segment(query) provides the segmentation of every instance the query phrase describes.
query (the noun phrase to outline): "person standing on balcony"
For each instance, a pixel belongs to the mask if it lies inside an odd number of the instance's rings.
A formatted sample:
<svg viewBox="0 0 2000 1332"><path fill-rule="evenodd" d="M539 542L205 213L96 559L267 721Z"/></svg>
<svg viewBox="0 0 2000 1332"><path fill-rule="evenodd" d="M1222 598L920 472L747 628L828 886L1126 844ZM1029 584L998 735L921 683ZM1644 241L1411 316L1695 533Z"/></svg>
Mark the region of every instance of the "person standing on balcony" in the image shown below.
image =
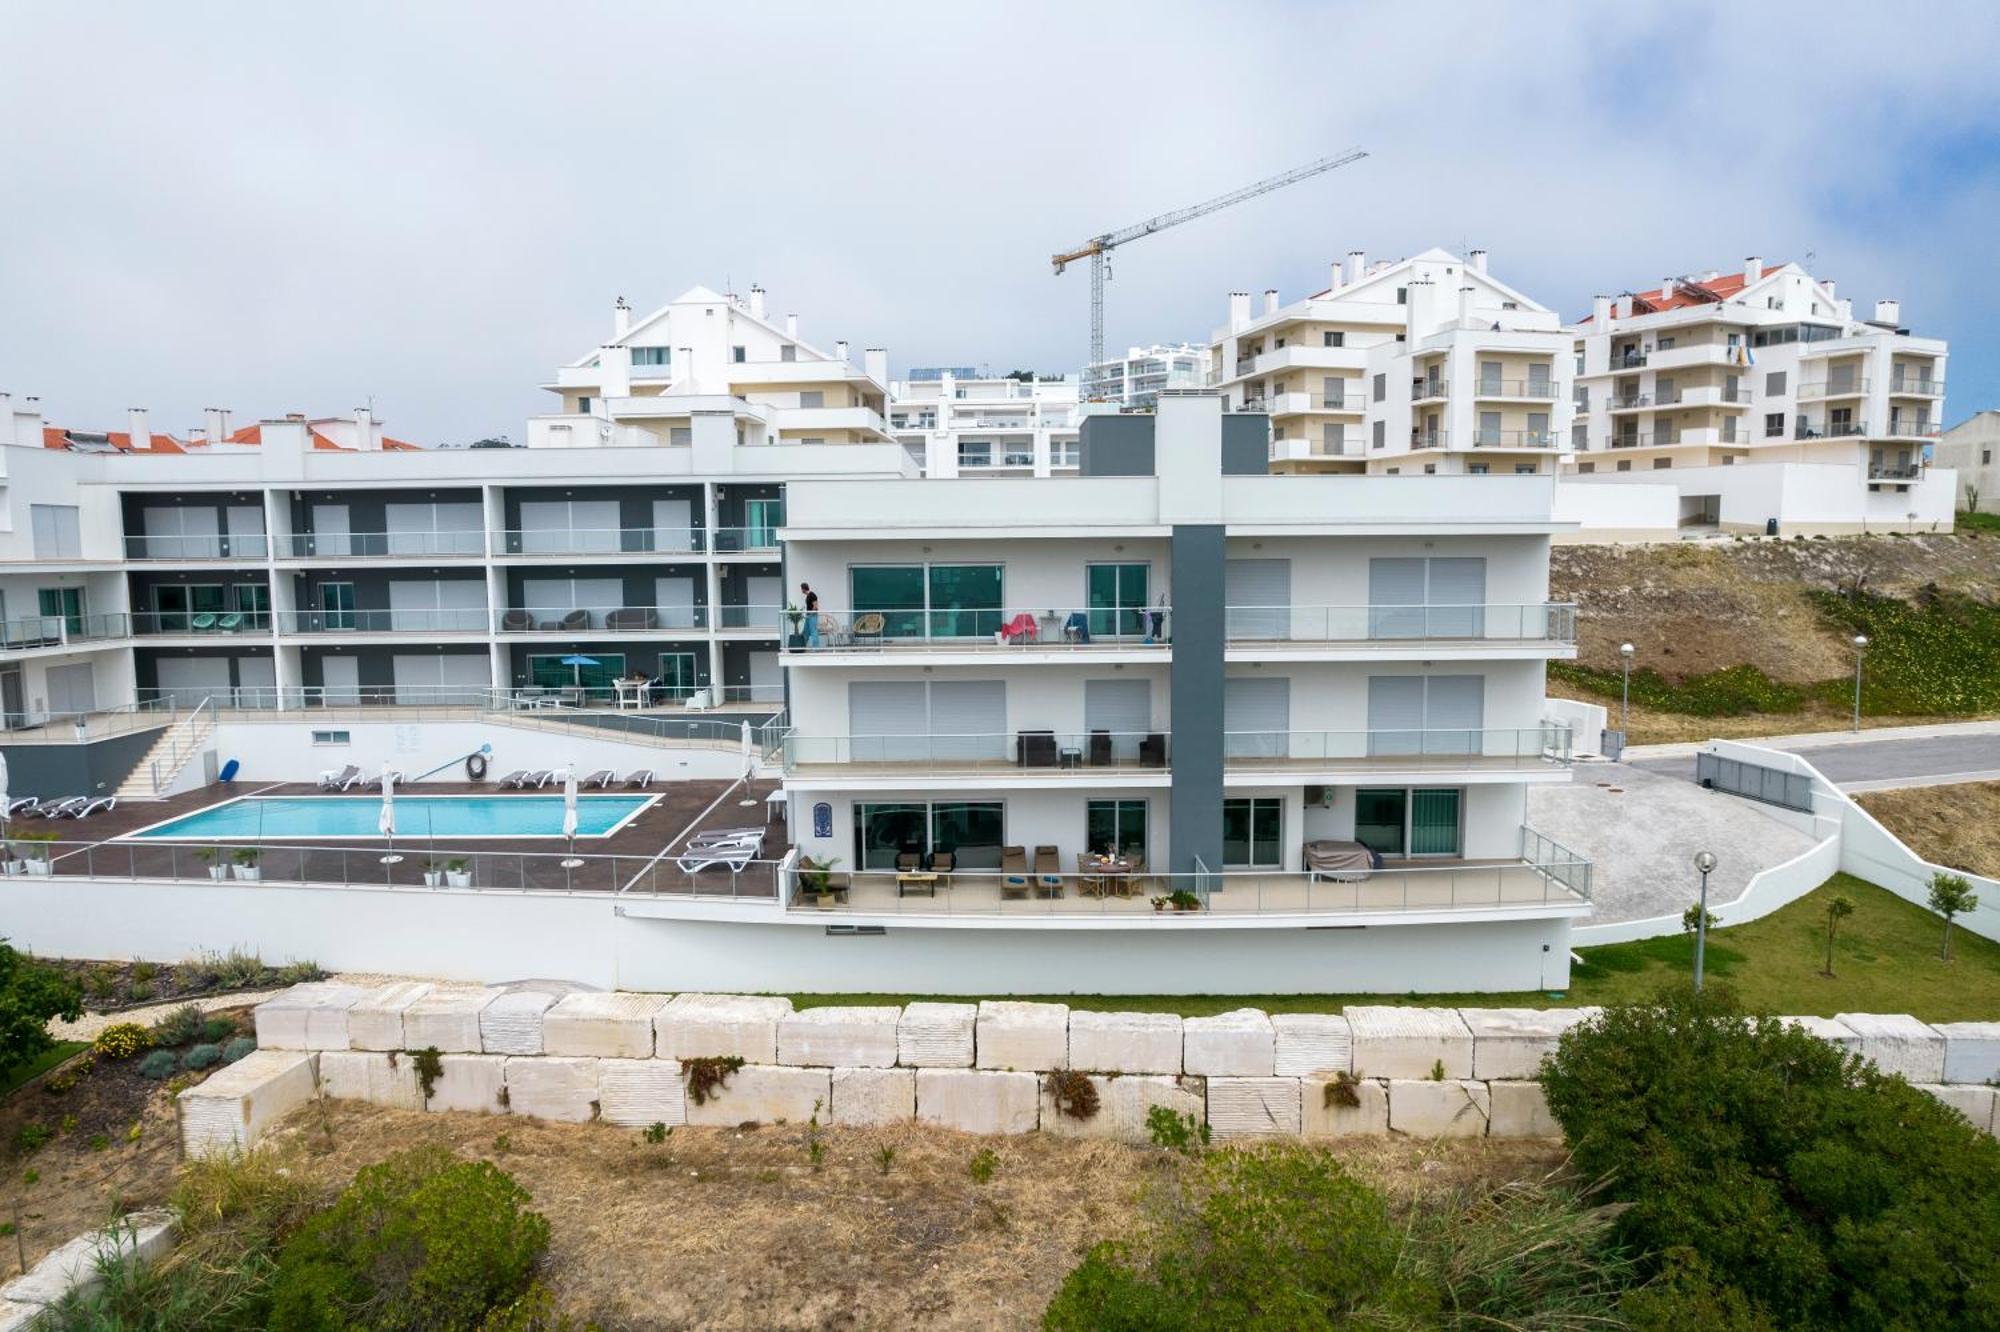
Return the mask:
<svg viewBox="0 0 2000 1332"><path fill-rule="evenodd" d="M820 626L817 594L813 591L808 583L802 582L800 586L805 615L804 625L806 646L810 649L820 647Z"/></svg>

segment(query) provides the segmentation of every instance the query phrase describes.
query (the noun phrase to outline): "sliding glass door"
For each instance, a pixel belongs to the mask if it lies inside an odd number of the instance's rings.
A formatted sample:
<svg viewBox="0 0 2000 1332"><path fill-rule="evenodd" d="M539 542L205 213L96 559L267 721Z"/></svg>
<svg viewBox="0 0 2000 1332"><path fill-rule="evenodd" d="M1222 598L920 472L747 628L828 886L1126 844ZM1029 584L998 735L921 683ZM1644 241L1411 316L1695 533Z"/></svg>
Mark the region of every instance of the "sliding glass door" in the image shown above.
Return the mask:
<svg viewBox="0 0 2000 1332"><path fill-rule="evenodd" d="M1104 563L1086 565L1086 589L1089 629L1093 637L1140 637L1146 634L1144 619L1149 603L1149 565L1142 563Z"/></svg>
<svg viewBox="0 0 2000 1332"><path fill-rule="evenodd" d="M895 869L898 856L906 853L924 857L943 852L952 854L956 867L963 870L998 869L1004 837L1004 803L996 801L969 802L903 802L857 803L854 807L854 864L863 871L887 871Z"/></svg>
<svg viewBox="0 0 2000 1332"><path fill-rule="evenodd" d="M1356 791L1355 840L1386 857L1455 857L1462 853L1462 792L1456 788L1363 788Z"/></svg>
<svg viewBox="0 0 2000 1332"><path fill-rule="evenodd" d="M1225 799L1223 803L1223 826L1222 845L1224 866L1228 868L1276 868L1282 864L1282 799L1275 797Z"/></svg>
<svg viewBox="0 0 2000 1332"><path fill-rule="evenodd" d="M1144 800L1092 800L1086 805L1086 841L1089 851L1097 853L1145 856L1148 839L1148 802Z"/></svg>
<svg viewBox="0 0 2000 1332"><path fill-rule="evenodd" d="M932 565L869 565L850 568L850 608L855 618L872 614L882 616L881 636L893 638L988 638L1001 627L1003 616L1003 566L996 564L936 564Z"/></svg>

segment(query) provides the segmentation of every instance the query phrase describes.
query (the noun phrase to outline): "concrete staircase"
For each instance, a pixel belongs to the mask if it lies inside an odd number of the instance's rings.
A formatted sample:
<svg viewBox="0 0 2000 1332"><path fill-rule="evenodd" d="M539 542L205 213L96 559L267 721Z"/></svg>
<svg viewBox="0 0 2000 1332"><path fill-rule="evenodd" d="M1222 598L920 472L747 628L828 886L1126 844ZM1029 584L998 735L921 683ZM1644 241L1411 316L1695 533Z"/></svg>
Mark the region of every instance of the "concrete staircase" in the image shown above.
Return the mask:
<svg viewBox="0 0 2000 1332"><path fill-rule="evenodd" d="M119 786L116 794L121 803L159 801L173 791L176 781L207 747L215 730L216 712L207 701L179 722L164 730Z"/></svg>

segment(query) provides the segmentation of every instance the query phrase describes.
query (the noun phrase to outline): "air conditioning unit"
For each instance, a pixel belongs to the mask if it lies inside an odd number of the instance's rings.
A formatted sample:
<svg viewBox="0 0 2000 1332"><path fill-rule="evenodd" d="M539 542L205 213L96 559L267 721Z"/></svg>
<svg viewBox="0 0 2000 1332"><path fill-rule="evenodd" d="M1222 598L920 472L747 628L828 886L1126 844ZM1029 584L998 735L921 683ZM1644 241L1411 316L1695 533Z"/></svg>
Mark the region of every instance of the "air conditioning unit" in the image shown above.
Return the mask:
<svg viewBox="0 0 2000 1332"><path fill-rule="evenodd" d="M1333 802L1332 788L1324 786L1313 785L1304 787L1304 802L1307 807L1330 808Z"/></svg>

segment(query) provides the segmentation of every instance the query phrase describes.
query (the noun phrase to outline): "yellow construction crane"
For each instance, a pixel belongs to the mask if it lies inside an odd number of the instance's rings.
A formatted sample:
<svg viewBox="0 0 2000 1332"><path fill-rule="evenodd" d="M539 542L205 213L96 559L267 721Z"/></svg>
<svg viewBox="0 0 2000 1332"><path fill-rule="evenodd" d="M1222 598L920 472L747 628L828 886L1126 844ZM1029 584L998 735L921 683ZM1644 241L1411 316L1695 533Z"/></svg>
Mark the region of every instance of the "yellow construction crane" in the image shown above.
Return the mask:
<svg viewBox="0 0 2000 1332"><path fill-rule="evenodd" d="M1096 365L1104 360L1103 307L1104 283L1109 276L1108 254L1116 247L1359 160L1369 154L1357 147L1307 164L1190 207L1166 213L1137 224L1100 235L1072 249L1052 256L1053 273L1061 275L1069 264L1089 257L1091 264L1091 327L1089 364Z"/></svg>

